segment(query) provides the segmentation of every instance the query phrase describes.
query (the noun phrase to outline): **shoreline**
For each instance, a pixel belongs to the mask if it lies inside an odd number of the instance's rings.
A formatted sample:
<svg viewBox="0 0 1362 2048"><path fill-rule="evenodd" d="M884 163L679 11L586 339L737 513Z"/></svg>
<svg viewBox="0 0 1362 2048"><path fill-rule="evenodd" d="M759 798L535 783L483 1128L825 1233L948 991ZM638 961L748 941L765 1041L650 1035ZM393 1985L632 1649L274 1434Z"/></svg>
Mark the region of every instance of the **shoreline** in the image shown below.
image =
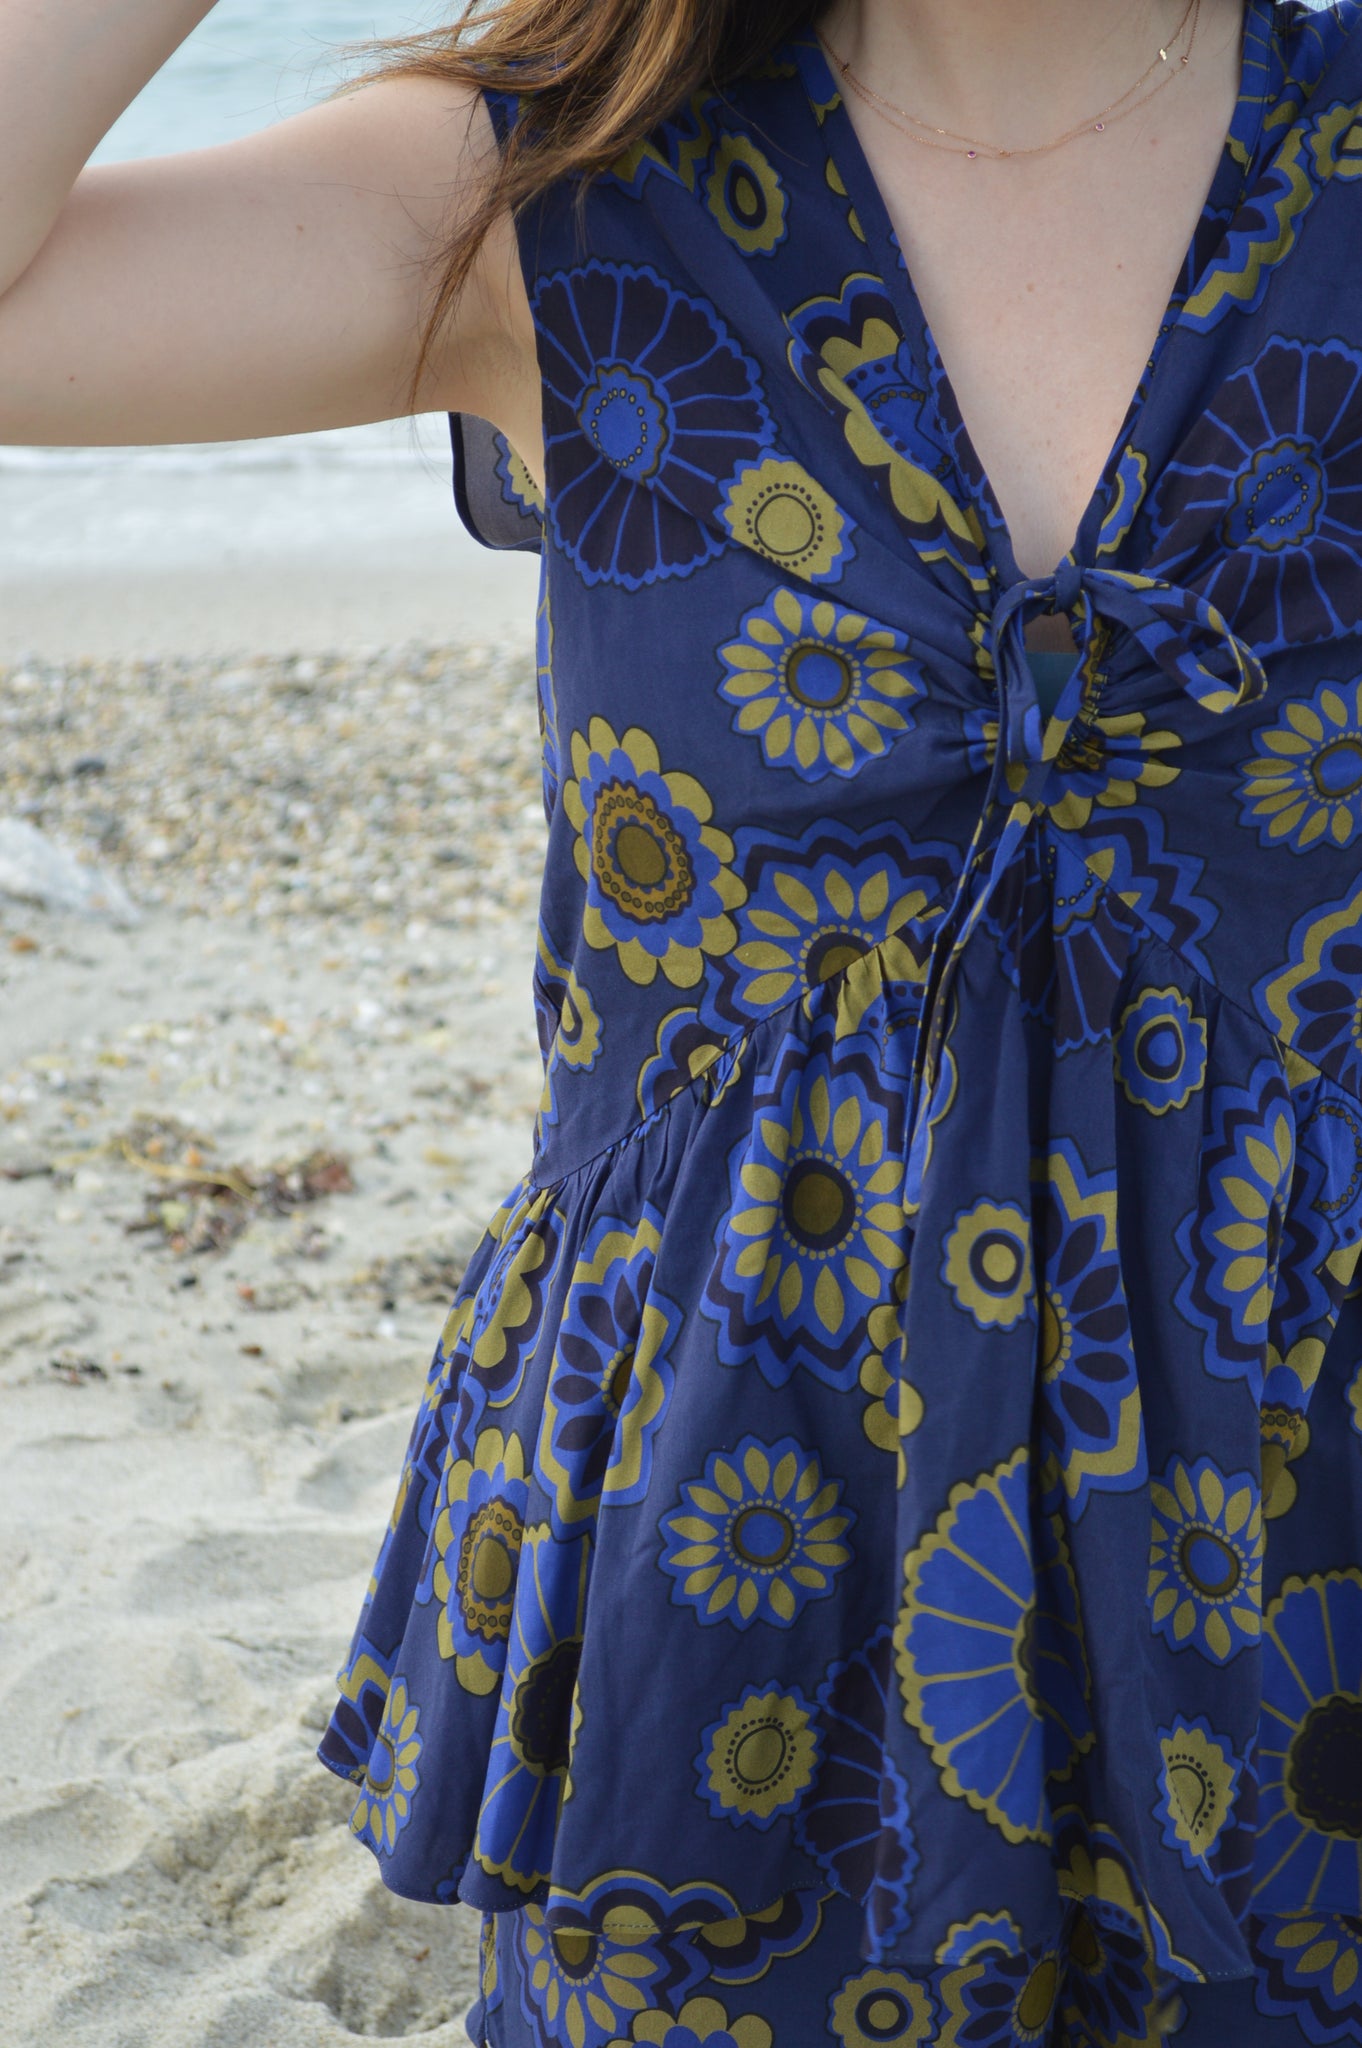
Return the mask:
<svg viewBox="0 0 1362 2048"><path fill-rule="evenodd" d="M457 519L446 463L416 451L404 459L157 469L129 457L92 466L0 470L0 666L32 658L60 661L240 654L367 652L413 643L533 639L539 559L482 548Z"/></svg>

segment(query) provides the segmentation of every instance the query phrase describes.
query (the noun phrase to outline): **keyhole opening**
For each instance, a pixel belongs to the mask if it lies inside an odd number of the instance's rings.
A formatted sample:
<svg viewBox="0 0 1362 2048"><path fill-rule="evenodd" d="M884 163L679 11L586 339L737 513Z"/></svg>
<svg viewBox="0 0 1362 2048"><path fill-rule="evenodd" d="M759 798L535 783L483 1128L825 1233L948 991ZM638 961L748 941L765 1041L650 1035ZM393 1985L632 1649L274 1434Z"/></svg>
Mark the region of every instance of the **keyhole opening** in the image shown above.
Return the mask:
<svg viewBox="0 0 1362 2048"><path fill-rule="evenodd" d="M1070 619L1064 614L1042 614L1031 615L1025 623L1025 645L1030 652L1065 654L1077 659L1079 650Z"/></svg>

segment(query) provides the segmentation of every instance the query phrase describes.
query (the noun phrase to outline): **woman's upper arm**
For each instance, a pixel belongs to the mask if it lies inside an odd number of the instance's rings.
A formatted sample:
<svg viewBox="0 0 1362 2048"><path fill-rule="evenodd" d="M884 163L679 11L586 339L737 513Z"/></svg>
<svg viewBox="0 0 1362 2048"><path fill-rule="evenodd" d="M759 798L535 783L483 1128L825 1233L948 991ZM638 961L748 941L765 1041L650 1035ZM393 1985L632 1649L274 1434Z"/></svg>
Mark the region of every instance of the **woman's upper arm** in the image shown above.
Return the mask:
<svg viewBox="0 0 1362 2048"><path fill-rule="evenodd" d="M240 141L189 154L86 170L30 269L0 299L0 441L72 445L235 439L360 423L406 412L436 265L450 226L496 144L482 100L425 78L401 77L366 86ZM528 305L509 220L493 230L417 394L420 407L478 412L511 427L537 377Z"/></svg>

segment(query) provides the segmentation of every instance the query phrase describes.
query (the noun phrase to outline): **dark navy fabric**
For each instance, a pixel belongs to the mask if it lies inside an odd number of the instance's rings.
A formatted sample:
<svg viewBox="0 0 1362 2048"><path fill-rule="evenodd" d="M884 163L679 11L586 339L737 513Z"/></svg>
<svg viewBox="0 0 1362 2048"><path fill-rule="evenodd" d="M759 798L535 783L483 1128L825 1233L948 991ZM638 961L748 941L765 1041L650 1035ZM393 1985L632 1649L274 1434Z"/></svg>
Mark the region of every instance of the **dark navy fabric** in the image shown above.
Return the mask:
<svg viewBox="0 0 1362 2048"><path fill-rule="evenodd" d="M478 1248L441 1338L320 1757L357 1787L353 1825L396 1892L480 1908L500 1998L475 2013L496 2046L810 2042L1126 2048L1230 2015L1245 2043L1362 2041L1362 206L1362 14L1248 0L1240 101L1159 337L1071 550L1052 577L1025 579L820 45L798 37L726 94L700 93L588 190L552 189L519 223L543 380L546 492L490 430L456 421L462 510L484 538L542 547L538 672L549 839L535 985L546 1069L533 1164ZM1025 650L1029 620L1063 612L1081 653L1047 718Z"/></svg>

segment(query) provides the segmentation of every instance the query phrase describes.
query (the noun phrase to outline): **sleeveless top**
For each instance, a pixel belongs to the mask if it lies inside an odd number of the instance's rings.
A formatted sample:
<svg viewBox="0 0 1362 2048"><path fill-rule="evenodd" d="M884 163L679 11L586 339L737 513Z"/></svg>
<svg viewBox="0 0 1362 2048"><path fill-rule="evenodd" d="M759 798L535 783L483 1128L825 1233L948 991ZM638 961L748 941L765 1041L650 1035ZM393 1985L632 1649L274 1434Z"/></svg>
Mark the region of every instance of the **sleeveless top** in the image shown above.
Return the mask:
<svg viewBox="0 0 1362 2048"><path fill-rule="evenodd" d="M1050 1941L1075 1900L1134 1978L1246 1975L1276 1916L1314 1914L1329 1937L1272 1965L1314 1988L1317 2042L1362 1946L1339 1918L1362 1911L1362 914L1362 12L1248 0L1241 95L1156 347L1069 554L1051 578L1024 579L845 108L814 37L796 37L724 94L700 93L587 190L552 189L518 225L544 384L546 499L490 428L455 420L460 509L490 543L542 549L537 661L549 838L534 988L546 1065L533 1168L493 1222L443 1331L321 1758L359 1788L353 1823L394 1891L636 1938L735 1918L756 1972L834 1889L861 1903L866 1957L929 1964ZM1082 652L1046 718L1024 650L1026 621L1063 611Z"/></svg>

